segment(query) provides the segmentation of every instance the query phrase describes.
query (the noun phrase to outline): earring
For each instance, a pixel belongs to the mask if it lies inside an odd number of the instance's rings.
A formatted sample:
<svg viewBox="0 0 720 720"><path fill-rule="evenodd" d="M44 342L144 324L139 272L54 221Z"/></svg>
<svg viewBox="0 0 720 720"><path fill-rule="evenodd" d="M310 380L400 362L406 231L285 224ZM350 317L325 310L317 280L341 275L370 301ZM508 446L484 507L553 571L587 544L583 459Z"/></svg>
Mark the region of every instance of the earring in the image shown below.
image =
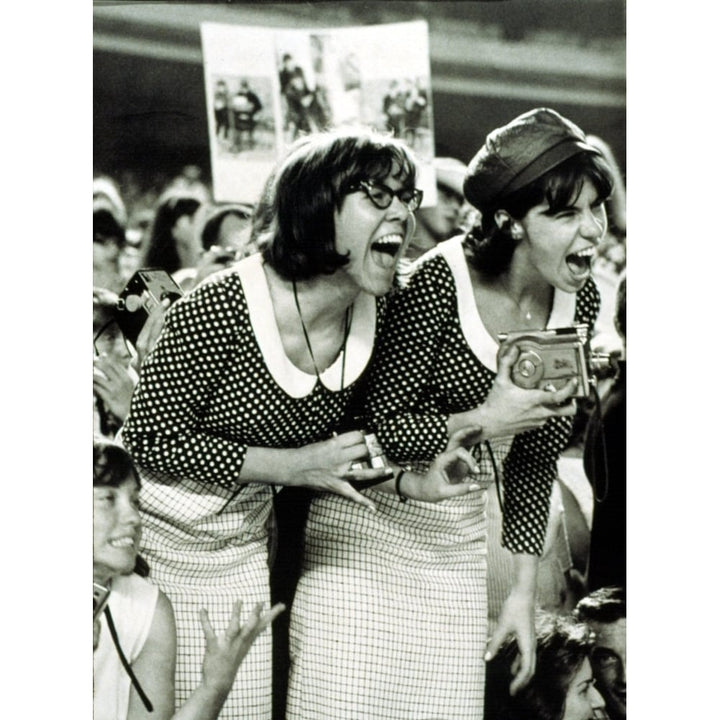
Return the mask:
<svg viewBox="0 0 720 720"><path fill-rule="evenodd" d="M523 233L522 228L518 224L514 223L511 226L511 236L513 240L518 240L522 239Z"/></svg>

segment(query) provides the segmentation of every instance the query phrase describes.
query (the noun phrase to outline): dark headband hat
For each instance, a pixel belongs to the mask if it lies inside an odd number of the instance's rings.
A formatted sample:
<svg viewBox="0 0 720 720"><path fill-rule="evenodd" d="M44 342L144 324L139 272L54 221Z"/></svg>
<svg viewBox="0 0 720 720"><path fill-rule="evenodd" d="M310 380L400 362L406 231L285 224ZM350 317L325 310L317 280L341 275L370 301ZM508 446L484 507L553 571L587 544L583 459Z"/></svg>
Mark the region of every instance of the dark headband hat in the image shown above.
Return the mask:
<svg viewBox="0 0 720 720"><path fill-rule="evenodd" d="M469 164L463 185L466 198L477 208L487 205L500 196L510 193L527 185L572 156L585 151L600 155L600 151L588 143L585 135L581 129L555 111L547 108L536 108L517 117L506 125L494 130L488 135L484 144Z"/></svg>

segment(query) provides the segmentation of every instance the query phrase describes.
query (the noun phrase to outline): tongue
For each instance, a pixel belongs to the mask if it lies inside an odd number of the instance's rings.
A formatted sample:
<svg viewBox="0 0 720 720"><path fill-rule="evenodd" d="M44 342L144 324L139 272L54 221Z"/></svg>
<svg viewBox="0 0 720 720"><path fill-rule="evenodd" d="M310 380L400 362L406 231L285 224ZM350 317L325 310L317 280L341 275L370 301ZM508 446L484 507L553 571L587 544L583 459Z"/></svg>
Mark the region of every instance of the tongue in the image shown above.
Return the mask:
<svg viewBox="0 0 720 720"><path fill-rule="evenodd" d="M372 251L372 257L376 263L385 269L389 269L395 266L395 249L373 248Z"/></svg>
<svg viewBox="0 0 720 720"><path fill-rule="evenodd" d="M572 273L576 275L583 275L589 272L591 263L590 258L586 256L581 256L573 254L567 257L566 262Z"/></svg>

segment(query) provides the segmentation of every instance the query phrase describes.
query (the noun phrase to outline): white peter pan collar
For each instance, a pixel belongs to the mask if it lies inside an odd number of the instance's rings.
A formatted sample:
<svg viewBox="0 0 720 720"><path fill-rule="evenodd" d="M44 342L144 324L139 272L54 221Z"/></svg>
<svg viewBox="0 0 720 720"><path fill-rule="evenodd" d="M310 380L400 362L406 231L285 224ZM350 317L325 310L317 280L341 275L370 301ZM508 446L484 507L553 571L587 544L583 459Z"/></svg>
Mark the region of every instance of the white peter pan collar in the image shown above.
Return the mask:
<svg viewBox="0 0 720 720"><path fill-rule="evenodd" d="M271 297L260 253L245 258L235 266L242 284L248 308L252 329L266 365L275 382L291 397L300 398L310 394L317 383L316 375L305 372L295 366L286 356L275 318ZM376 322L376 301L373 296L361 292L355 301L352 313L352 320L346 346L344 369L342 351L330 366L320 374L320 381L328 390L336 392L358 379L368 364L373 350Z"/></svg>
<svg viewBox="0 0 720 720"><path fill-rule="evenodd" d="M482 363L493 372L497 372L497 354L499 345L486 329L477 310L467 262L462 243L463 235L439 244L437 250L445 259L449 266L455 281L457 292L458 313L462 332L471 350ZM552 306L547 328L558 328L572 326L575 317L576 295L554 288Z"/></svg>

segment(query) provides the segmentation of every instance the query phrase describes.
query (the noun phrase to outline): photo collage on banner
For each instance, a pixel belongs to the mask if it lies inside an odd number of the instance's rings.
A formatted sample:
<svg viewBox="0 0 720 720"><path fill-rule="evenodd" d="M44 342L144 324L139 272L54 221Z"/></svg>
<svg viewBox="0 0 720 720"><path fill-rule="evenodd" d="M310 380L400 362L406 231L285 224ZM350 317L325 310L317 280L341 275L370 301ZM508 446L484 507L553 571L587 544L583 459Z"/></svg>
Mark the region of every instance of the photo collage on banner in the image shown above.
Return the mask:
<svg viewBox="0 0 720 720"><path fill-rule="evenodd" d="M208 23L201 23L201 33L213 180L214 201L256 203L265 180L280 155L298 137L321 129L363 125L403 138L414 150L419 162L418 186L424 191L424 207L436 204L435 172L431 163L435 154L430 75L428 28L425 20L373 26L291 30Z"/></svg>

